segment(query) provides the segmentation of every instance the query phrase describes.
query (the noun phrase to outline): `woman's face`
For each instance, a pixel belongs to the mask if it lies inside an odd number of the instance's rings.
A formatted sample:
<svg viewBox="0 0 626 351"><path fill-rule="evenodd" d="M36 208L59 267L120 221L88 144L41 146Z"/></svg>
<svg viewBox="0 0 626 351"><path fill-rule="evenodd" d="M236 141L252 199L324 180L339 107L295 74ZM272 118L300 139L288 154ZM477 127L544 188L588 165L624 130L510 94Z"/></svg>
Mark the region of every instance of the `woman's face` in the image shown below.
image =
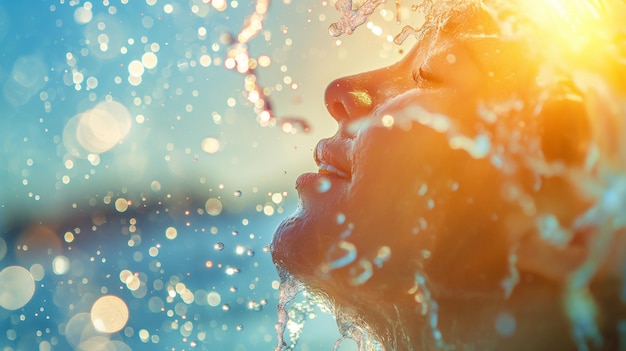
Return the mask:
<svg viewBox="0 0 626 351"><path fill-rule="evenodd" d="M325 101L328 110L339 126L335 135L318 143L314 156L320 171L301 175L296 182L300 202L298 210L278 227L273 244L273 258L277 265L310 286L336 298L338 304L353 304L350 299L376 296L391 300L398 299L414 286L416 272L420 272L442 289L450 292L455 289L501 290L502 281L509 272L507 247L515 233L525 229L524 218L531 215L516 193L523 193L525 184L537 181L501 156L514 143L509 139L522 140L524 132L504 138L500 137L510 122L497 119L484 111L497 102L518 114L530 113L532 107L523 105L524 96L532 87L534 67L525 58L520 45L502 42L493 32L476 26L428 35L401 61L389 67L335 80L326 88ZM538 199L531 207L534 215L543 205ZM514 127L524 131L523 121L516 120ZM540 197L541 190L532 195Z"/></svg>

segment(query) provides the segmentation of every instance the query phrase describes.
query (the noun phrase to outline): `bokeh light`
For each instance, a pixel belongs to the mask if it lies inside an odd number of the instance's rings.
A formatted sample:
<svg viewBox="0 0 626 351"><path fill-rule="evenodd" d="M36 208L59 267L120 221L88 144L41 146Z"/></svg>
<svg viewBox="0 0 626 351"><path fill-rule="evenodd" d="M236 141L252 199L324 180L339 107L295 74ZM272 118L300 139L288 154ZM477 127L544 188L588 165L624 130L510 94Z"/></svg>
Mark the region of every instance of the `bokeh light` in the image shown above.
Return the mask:
<svg viewBox="0 0 626 351"><path fill-rule="evenodd" d="M0 306L8 310L16 310L21 308L28 303L33 296L35 291L35 285L34 278L28 270L20 266L10 266L0 270Z"/></svg>
<svg viewBox="0 0 626 351"><path fill-rule="evenodd" d="M111 295L106 295L99 298L93 305L90 314L91 321L97 331L107 333L114 333L122 329L128 321L129 315L129 311L125 302L119 297Z"/></svg>
<svg viewBox="0 0 626 351"><path fill-rule="evenodd" d="M0 131L3 143L0 196L0 323L6 327L2 346L10 350L115 350L204 349L237 350L272 349L276 342L275 324L279 285L268 247L273 231L283 215L295 209L297 198L291 194L296 176L316 167L310 151L319 138L331 135L335 127L333 119L307 120L327 115L320 96L325 84L346 69L324 63L337 60L335 41L327 36L328 19L338 17L333 6L290 2L179 0L62 1L50 3L8 2L0 4L0 43L4 52L0 64ZM319 345L318 336L337 331L324 322L320 330L301 340L302 345ZM345 56L351 69L366 64L349 56ZM332 333L325 345L330 349L338 336Z"/></svg>

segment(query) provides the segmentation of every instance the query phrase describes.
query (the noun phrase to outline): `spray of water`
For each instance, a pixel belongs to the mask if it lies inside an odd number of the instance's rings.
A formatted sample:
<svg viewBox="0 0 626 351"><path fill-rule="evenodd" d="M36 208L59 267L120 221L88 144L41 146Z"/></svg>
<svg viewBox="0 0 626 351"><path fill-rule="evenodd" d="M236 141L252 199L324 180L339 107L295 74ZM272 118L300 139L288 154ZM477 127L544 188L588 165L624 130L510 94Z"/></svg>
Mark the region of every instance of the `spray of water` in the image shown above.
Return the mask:
<svg viewBox="0 0 626 351"><path fill-rule="evenodd" d="M336 317L338 328L342 336L334 343L333 351L338 351L343 341L349 339L356 342L359 351L385 351L381 344L376 341L365 329L357 325L348 317L341 313L338 313Z"/></svg>
<svg viewBox="0 0 626 351"><path fill-rule="evenodd" d="M285 271L280 272L281 281L279 289L280 292L278 306L278 320L275 325L278 339L278 343L274 351L291 350L293 344L295 346L294 340L288 346L284 338L284 334L290 321L289 311L286 306L295 299L297 295L304 291L304 285L300 282L292 277Z"/></svg>

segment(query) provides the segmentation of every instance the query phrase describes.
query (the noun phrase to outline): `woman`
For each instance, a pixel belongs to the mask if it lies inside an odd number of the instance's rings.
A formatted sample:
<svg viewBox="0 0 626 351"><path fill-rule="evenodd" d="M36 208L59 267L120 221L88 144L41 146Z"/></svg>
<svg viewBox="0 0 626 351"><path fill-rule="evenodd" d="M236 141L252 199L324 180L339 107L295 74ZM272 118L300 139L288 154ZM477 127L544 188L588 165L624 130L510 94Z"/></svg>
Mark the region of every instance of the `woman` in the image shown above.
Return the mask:
<svg viewBox="0 0 626 351"><path fill-rule="evenodd" d="M623 218L626 185L620 132L626 116L622 101L626 71L618 40L620 21L615 19L626 13L621 3L537 1L533 2L435 1L424 4L426 23L418 32L409 27L403 33L415 33L420 40L403 60L387 68L335 80L326 89L325 104L340 127L333 137L320 141L314 153L320 171L300 176L295 184L301 201L298 210L278 227L273 243L273 258L286 280L296 279L328 301L341 321L349 321L386 350L613 350L626 347L623 324L618 323L626 314L622 298L624 253Z"/></svg>

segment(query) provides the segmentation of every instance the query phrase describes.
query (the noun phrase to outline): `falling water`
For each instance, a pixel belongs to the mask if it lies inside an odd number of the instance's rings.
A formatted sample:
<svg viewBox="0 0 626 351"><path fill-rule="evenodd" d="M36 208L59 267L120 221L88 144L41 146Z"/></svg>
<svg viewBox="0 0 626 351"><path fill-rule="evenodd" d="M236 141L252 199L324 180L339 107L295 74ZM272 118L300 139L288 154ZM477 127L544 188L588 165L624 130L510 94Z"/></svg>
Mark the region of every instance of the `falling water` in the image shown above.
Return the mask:
<svg viewBox="0 0 626 351"><path fill-rule="evenodd" d="M292 277L285 271L280 272L281 282L279 288L278 316L278 320L275 325L278 341L275 351L282 351L288 346L284 338L284 334L290 319L288 310L287 309L287 305L294 300L297 295L304 291L304 287L303 284Z"/></svg>
<svg viewBox="0 0 626 351"><path fill-rule="evenodd" d="M338 351L340 346L346 339L350 339L356 342L359 351L385 351L381 344L371 337L367 331L353 323L351 319L347 317L343 314L339 313L336 318L339 330L342 336L334 343L333 351Z"/></svg>

